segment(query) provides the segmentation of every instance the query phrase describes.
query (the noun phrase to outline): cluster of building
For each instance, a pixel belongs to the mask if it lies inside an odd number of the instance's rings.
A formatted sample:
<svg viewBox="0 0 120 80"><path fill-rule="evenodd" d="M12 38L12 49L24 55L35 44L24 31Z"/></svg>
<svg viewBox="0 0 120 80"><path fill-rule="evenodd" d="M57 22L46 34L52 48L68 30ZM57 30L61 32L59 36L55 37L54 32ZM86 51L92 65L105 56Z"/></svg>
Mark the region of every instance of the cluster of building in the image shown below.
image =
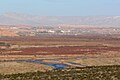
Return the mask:
<svg viewBox="0 0 120 80"><path fill-rule="evenodd" d="M83 27L77 26L39 26L41 27L37 26L36 27L30 26L1 26L0 29L0 35L1 37L4 33L5 36L37 36L43 34L48 34L63 35L73 35L88 34L120 34L120 28L116 27L112 27L108 28L104 27L97 27L99 28L95 27L87 27L81 26Z"/></svg>

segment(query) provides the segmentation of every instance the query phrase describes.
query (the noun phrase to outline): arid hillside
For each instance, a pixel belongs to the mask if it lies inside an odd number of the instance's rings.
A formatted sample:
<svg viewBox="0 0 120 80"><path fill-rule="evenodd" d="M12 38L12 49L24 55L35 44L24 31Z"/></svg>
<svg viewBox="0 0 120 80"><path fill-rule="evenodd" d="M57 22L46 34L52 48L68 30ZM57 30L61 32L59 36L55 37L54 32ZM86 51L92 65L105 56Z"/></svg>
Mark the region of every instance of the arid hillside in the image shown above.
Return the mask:
<svg viewBox="0 0 120 80"><path fill-rule="evenodd" d="M15 13L6 13L1 15L0 16L0 24L3 25L18 25L22 24L27 25L38 25L36 26L41 25L52 25L63 24L67 24L71 25L69 24L82 25L102 25L103 27L103 25L107 26L105 25L114 26L120 26L120 16L36 16L23 14Z"/></svg>
<svg viewBox="0 0 120 80"><path fill-rule="evenodd" d="M19 36L15 33L16 32L9 29L0 29L0 36L10 36L8 37Z"/></svg>

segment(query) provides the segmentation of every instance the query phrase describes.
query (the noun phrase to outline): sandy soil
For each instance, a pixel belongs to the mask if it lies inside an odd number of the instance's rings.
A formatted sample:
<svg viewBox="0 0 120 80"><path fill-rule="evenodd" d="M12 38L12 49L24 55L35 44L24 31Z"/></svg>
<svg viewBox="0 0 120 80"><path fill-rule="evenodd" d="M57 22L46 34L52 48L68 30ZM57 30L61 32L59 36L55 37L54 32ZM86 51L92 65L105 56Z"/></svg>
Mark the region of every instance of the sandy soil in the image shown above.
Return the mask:
<svg viewBox="0 0 120 80"><path fill-rule="evenodd" d="M43 71L50 70L53 68L42 64L37 64L22 62L0 62L0 73L5 74L11 74L20 73L31 72L35 72L39 70L39 71Z"/></svg>

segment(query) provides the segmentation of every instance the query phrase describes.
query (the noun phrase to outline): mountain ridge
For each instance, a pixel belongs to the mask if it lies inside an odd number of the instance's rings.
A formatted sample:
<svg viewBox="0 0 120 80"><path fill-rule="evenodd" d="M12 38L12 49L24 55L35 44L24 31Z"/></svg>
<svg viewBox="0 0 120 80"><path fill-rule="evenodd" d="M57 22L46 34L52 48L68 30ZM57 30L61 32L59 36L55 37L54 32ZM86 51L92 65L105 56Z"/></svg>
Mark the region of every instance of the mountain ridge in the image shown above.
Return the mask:
<svg viewBox="0 0 120 80"><path fill-rule="evenodd" d="M75 25L92 25L103 26L101 25L108 26L120 26L120 16L37 16L29 15L14 13L7 13L0 15L0 25L32 25L36 26L43 25L56 25L60 24Z"/></svg>

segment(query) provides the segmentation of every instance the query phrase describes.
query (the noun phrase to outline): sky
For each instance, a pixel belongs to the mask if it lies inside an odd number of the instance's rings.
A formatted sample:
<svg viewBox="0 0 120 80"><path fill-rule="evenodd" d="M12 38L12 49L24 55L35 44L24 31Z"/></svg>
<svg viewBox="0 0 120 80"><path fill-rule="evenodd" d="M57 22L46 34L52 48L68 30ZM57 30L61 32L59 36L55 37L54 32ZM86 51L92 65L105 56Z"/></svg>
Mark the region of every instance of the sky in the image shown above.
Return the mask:
<svg viewBox="0 0 120 80"><path fill-rule="evenodd" d="M45 16L89 16L94 15L92 16L103 15L101 16L106 15L120 15L120 0L0 0L0 14L9 13L13 12L20 13L36 15Z"/></svg>

